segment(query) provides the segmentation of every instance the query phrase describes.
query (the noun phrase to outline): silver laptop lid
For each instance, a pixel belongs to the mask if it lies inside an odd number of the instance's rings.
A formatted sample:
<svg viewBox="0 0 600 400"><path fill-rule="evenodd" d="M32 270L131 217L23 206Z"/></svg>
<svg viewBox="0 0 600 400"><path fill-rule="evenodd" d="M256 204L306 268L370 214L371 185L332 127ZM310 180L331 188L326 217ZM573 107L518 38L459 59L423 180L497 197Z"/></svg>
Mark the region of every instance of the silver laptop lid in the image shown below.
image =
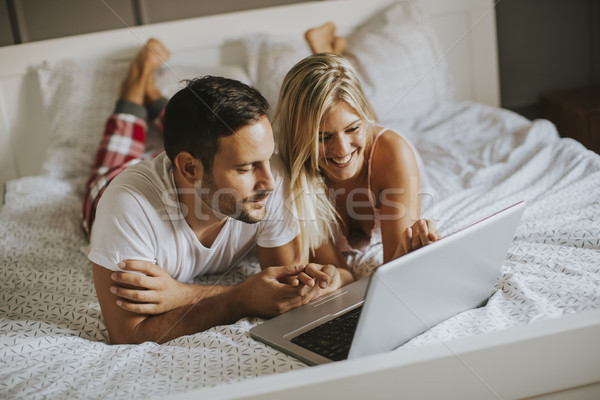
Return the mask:
<svg viewBox="0 0 600 400"><path fill-rule="evenodd" d="M353 358L392 350L435 325L463 311L480 306L491 294L525 205L522 201L443 239L379 267L371 277L362 311L348 357Z"/></svg>

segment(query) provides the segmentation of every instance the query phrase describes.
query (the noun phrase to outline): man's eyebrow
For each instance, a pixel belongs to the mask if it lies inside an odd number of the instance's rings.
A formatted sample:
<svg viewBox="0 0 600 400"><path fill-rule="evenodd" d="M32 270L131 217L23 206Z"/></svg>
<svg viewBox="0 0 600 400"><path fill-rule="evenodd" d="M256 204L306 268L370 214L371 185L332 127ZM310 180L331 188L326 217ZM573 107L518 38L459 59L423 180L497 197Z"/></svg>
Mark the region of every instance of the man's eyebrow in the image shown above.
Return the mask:
<svg viewBox="0 0 600 400"><path fill-rule="evenodd" d="M258 164L266 161L264 160L251 160L253 161L241 162L243 163L234 164L233 167L236 168L237 168L251 165ZM272 159L270 158L267 160L269 161Z"/></svg>
<svg viewBox="0 0 600 400"><path fill-rule="evenodd" d="M343 130L346 130L357 123L361 121L361 120L359 117L358 119L350 123L345 127L344 126ZM324 131L319 131L319 134L331 134L334 132Z"/></svg>
<svg viewBox="0 0 600 400"><path fill-rule="evenodd" d="M251 161L242 163L236 164L234 164L233 167L236 168L242 167L255 164L257 162L255 161Z"/></svg>

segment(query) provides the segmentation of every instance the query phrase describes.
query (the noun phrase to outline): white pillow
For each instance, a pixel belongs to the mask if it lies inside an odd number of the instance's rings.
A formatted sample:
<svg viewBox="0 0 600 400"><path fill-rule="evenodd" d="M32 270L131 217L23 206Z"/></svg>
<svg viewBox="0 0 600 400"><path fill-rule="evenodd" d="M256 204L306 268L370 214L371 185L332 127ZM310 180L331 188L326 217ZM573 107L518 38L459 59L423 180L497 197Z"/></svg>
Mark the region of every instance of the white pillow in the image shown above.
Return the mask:
<svg viewBox="0 0 600 400"><path fill-rule="evenodd" d="M453 99L453 86L436 36L427 18L416 2L410 1L395 4L363 25L348 38L347 58L355 65L361 77L363 88L381 123L385 125L386 121L405 122L407 126L412 126L415 121L428 115L436 106Z"/></svg>
<svg viewBox="0 0 600 400"><path fill-rule="evenodd" d="M382 124L393 121L394 128L412 126L420 118L424 117L438 104L452 99L453 93L452 84L435 35L425 15L416 2L407 1L394 4L383 12L369 20L348 37L348 46L344 54L355 66L366 94ZM279 37L264 34L248 37L244 42L246 49L249 76L253 84L269 101L274 110L281 84L286 74L293 65L311 53L309 46L302 37Z"/></svg>
<svg viewBox="0 0 600 400"><path fill-rule="evenodd" d="M129 62L108 62L64 60L53 63L43 63L37 70L42 98L47 117L50 142L43 168L45 172L60 179L87 177L91 171L98 145L104 130L105 122L112 112L118 97L118 89L128 69ZM240 80L248 84L249 80L243 68L238 66L202 67L169 65L160 68L155 75L158 87L166 97L172 96L182 85L180 80L205 75L218 75Z"/></svg>
<svg viewBox="0 0 600 400"><path fill-rule="evenodd" d="M260 91L270 104L270 115L272 116L276 107L280 89L286 74L295 64L312 53L308 43L302 38L261 34L256 34L248 36L244 41L247 59L247 68L248 74L253 86Z"/></svg>

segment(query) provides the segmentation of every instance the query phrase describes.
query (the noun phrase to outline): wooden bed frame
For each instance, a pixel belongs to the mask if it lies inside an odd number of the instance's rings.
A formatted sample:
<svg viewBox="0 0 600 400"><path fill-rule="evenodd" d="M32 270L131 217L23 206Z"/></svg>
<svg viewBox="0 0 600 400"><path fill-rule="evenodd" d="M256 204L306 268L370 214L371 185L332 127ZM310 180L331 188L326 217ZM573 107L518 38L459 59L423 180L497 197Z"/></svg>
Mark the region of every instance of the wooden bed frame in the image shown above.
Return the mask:
<svg viewBox="0 0 600 400"><path fill-rule="evenodd" d="M520 398L543 395L547 399L600 397L600 358L597 351L600 334L600 310L598 310L465 339L306 369L183 394L176 398L255 398L259 399L330 398L402 397L415 398ZM0 48L0 183L2 187L7 180L39 173L48 142L46 118L43 111L37 79L33 68L45 60L51 61L65 58L102 60L130 60L149 37L159 37L173 53L172 63L212 66L226 64L244 65L239 39L248 33L261 32L301 36L306 29L331 20L337 24L342 34L347 34L378 11L391 4L392 0L331 0L246 11L69 37ZM438 35L451 72L456 81L456 100L471 100L495 106L499 106L499 93L494 6L492 0L421 0Z"/></svg>

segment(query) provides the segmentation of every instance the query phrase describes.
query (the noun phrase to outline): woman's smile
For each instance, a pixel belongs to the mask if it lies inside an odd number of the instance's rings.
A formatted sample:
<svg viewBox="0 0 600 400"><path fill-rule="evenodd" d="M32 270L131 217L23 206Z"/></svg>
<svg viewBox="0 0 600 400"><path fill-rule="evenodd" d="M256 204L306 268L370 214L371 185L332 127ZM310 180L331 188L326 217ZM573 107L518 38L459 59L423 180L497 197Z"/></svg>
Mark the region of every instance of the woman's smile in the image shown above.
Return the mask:
<svg viewBox="0 0 600 400"><path fill-rule="evenodd" d="M351 179L357 176L362 169L364 161L364 154L367 141L367 131L364 127L364 123L356 112L344 102L339 102L332 107L321 122L319 137L320 144L319 148L320 168L329 179L340 181Z"/></svg>
<svg viewBox="0 0 600 400"><path fill-rule="evenodd" d="M329 157L328 160L329 161L335 166L339 168L343 168L347 167L350 163L356 150L355 150L350 153L344 157Z"/></svg>

